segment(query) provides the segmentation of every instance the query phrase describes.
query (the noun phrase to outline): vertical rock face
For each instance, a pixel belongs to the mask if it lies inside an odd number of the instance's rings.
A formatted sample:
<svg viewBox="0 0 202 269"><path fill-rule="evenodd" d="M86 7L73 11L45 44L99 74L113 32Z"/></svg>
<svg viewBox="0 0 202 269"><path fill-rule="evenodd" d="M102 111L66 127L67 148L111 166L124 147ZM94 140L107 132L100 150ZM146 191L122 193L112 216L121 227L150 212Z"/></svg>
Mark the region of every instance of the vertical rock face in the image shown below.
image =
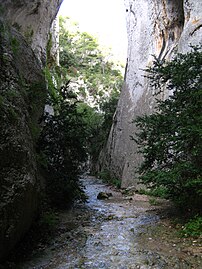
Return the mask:
<svg viewBox="0 0 202 269"><path fill-rule="evenodd" d="M178 45L178 51L186 53L190 50L190 44L195 45L199 45L197 44L202 43L202 4L201 0L184 0L184 17L185 21L182 34L181 35Z"/></svg>
<svg viewBox="0 0 202 269"><path fill-rule="evenodd" d="M41 178L37 166L37 157L35 149L37 137L39 130L38 121L43 112L46 96L46 85L44 76L42 63L45 61L48 38L51 25L57 13L60 4L63 0L33 0L35 1L21 0L17 1L13 0L4 1L0 0L0 122L1 126L0 131L0 259L4 258L29 228L36 214L39 202L41 185Z"/></svg>
<svg viewBox="0 0 202 269"><path fill-rule="evenodd" d="M35 0L31 1L27 0L20 0L16 1L12 0L3 1L5 0L0 0L0 10L1 14L9 23L11 25L21 32L31 46L35 53L38 57L43 63L45 62L46 48L49 35L50 28L52 23L55 18L61 4L63 0Z"/></svg>
<svg viewBox="0 0 202 269"><path fill-rule="evenodd" d="M1 31L0 38L0 82L0 120L1 124L0 135L0 183L1 187L0 192L0 259L6 254L27 230L31 223L36 212L38 204L40 185L40 181L36 163L36 156L34 148L34 139L36 138L35 129L37 132L37 120L43 107L45 91L45 81L42 74L40 65L31 49L20 34L15 31L10 29L0 22L0 27Z"/></svg>
<svg viewBox="0 0 202 269"><path fill-rule="evenodd" d="M145 77L144 69L152 63L153 55L160 59L166 58L169 59L176 51L185 52L189 50L189 44L197 44L202 41L202 16L201 1L191 0L125 0L127 22L128 42L128 59L126 67L125 81L114 119L105 154L103 167L111 172L111 176L116 177L122 180L122 187L126 187L130 185L137 185L138 181L138 176L135 172L135 168L139 165L142 159L138 152L137 145L129 138L136 133L136 129L132 121L136 116L146 113L151 113L154 108L154 98L148 85L148 81ZM168 94L165 92L160 98L165 98Z"/></svg>

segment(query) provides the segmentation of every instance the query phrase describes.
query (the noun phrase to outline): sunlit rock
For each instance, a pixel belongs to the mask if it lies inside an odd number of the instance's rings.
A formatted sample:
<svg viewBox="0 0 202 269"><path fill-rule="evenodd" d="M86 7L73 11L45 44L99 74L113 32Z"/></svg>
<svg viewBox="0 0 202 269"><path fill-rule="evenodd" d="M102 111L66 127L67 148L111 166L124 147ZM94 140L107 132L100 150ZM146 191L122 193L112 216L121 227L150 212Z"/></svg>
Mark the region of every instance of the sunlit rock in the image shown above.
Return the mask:
<svg viewBox="0 0 202 269"><path fill-rule="evenodd" d="M46 51L47 44L48 42L50 29L59 9L60 5L63 0L35 0L31 1L27 0L18 0L20 1L10 0L8 1L0 0L0 16L4 18L9 24L14 27L23 34L28 42L31 46L35 53L42 62L45 63Z"/></svg>
<svg viewBox="0 0 202 269"><path fill-rule="evenodd" d="M189 0L184 1L182 0L177 1L175 0L168 1L164 0L125 0L128 38L128 58L126 66L125 81L115 115L106 150L101 159L101 166L110 171L112 177L118 178L122 180L122 187L126 187L132 185L137 185L138 181L138 175L134 172L143 159L138 152L137 146L131 138L137 130L132 122L134 118L145 113L149 114L153 111L155 104L155 98L151 90L148 85L149 83L145 75L144 69L148 66L152 64L153 54L159 59L170 59L177 51L186 52L190 49L189 44L191 43L195 45L202 41L202 16L201 1ZM161 98L163 99L167 97L167 92L163 92Z"/></svg>

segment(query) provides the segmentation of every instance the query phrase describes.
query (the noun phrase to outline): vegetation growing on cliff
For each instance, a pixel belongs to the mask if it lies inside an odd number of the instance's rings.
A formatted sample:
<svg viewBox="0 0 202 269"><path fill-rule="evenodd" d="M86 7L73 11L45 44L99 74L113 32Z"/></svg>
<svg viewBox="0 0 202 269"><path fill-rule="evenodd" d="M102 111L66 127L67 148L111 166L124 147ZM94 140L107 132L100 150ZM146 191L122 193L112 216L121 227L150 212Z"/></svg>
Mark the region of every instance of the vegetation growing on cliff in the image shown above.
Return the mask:
<svg viewBox="0 0 202 269"><path fill-rule="evenodd" d="M49 88L49 96L47 101L49 108L52 112L46 112L42 119L43 127L38 145L38 159L44 175L46 179L47 193L52 204L58 206L65 206L76 198L84 198L79 185L78 177L84 168L87 160L94 164L97 160L101 149L106 141L111 125L113 116L117 103L122 80L121 72L117 66L103 55L95 38L86 33L80 32L75 24L72 31L65 29L65 22L70 23L69 19L60 18L60 66L52 66L51 69L49 60L45 72Z"/></svg>
<svg viewBox="0 0 202 269"><path fill-rule="evenodd" d="M171 62L160 62L156 59L153 66L147 70L152 86L156 91L157 96L161 92L162 88L168 90L170 94L169 98L163 101L157 100L156 112L150 115L145 115L137 118L135 122L139 129L135 139L139 145L140 151L144 155L144 160L139 169L142 182L154 189L160 187L164 187L168 197L174 201L185 210L193 213L201 210L202 196L202 172L201 168L202 154L202 80L201 72L202 70L202 56L201 47L193 47L190 53L177 55Z"/></svg>
<svg viewBox="0 0 202 269"><path fill-rule="evenodd" d="M52 105L54 109L54 114L46 112L43 118L44 123L44 127L41 133L39 144L39 149L41 153L41 158L45 157L45 162L43 162L44 174L46 178L47 188L47 192L53 205L60 206L64 206L64 207L74 199L81 197L82 194L79 190L78 176L82 163L86 161L86 143L85 139L87 130L86 125L83 119L83 115L77 111L77 97L69 90L68 85L64 85L60 90L56 97L52 95Z"/></svg>
<svg viewBox="0 0 202 269"><path fill-rule="evenodd" d="M86 103L99 109L100 111L103 101L108 100L111 95L119 94L122 84L123 78L120 71L123 67L118 63L116 63L110 59L110 51L103 51L100 46L96 38L85 32L80 32L78 24L74 23L68 18L60 17L60 62L63 79L70 80L71 82L71 88L78 94L80 99Z"/></svg>

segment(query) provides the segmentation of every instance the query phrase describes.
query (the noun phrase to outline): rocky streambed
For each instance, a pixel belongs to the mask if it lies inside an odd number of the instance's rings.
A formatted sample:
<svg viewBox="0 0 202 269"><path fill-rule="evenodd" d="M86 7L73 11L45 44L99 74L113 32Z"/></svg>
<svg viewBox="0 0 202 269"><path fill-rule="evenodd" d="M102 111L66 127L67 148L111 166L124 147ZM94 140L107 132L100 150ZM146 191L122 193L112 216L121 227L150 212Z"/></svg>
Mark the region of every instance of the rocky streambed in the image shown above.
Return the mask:
<svg viewBox="0 0 202 269"><path fill-rule="evenodd" d="M139 268L143 269L152 268L156 269L165 268L169 269L172 268L184 269L189 268L202 268L202 246L200 240L188 239L184 239L177 236L175 227L167 218L168 204L164 201L158 201L158 205L151 205L147 196L135 194L127 196L111 187L92 177L86 177L81 179L88 197L88 202L84 205L80 204L66 212L59 213L59 223L56 229L56 234L47 245L39 244L25 260L14 264L13 268L26 269L77 269L81 268L86 269L128 269ZM101 192L106 193L110 193L109 198L104 200L97 199L97 195Z"/></svg>

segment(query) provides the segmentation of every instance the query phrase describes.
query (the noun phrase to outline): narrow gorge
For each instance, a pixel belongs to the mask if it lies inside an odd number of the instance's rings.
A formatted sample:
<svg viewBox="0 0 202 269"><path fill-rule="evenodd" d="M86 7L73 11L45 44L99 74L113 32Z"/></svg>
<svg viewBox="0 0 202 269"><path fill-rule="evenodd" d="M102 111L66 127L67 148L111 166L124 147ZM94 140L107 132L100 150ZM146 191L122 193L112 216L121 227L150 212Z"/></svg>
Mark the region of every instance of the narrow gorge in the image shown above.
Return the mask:
<svg viewBox="0 0 202 269"><path fill-rule="evenodd" d="M4 259L29 229L38 212L43 194L44 182L43 176L37 164L36 144L39 130L39 120L43 113L47 94L47 82L44 75L44 71L49 43L51 37L50 30L63 0L10 0L6 1L0 0L0 119L1 123L0 134L0 248L0 259ZM130 138L136 131L132 121L136 116L152 112L155 105L155 99L150 89L148 80L145 76L144 69L152 64L153 55L160 60L169 59L178 52L186 52L190 50L190 44L195 45L202 43L202 15L201 0L124 0L128 37L128 52L124 84L115 114L113 119L113 123L106 147L102 152L99 162L100 167L109 171L112 177L120 179L123 188L133 186L137 187L138 177L134 172L138 164L142 161L142 157L137 152L137 145ZM161 95L162 100L167 97L169 93L165 92Z"/></svg>

